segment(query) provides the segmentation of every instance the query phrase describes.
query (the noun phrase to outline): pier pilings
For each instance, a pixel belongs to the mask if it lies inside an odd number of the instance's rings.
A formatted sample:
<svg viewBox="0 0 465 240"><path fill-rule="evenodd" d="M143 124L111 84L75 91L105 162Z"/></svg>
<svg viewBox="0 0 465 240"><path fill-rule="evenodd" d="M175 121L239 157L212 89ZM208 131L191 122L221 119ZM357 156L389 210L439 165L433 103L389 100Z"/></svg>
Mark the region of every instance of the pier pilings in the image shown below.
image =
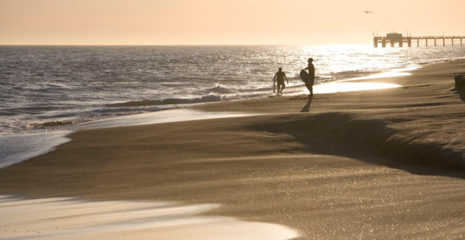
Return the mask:
<svg viewBox="0 0 465 240"><path fill-rule="evenodd" d="M427 47L430 45L428 40L433 40L434 47L438 47L438 40L442 40L442 46L446 46L446 40L452 46L459 45L454 41L458 39L460 42L460 46L463 46L463 39L465 39L465 36L410 36L404 37L400 34L389 34L384 37L375 36L373 40L374 47L377 48L381 42L381 45L384 49L388 43L391 47L395 47L397 43L399 47L403 47L406 42L408 47L412 47L412 41L416 41L417 47L420 47L420 42L424 42L425 46Z"/></svg>

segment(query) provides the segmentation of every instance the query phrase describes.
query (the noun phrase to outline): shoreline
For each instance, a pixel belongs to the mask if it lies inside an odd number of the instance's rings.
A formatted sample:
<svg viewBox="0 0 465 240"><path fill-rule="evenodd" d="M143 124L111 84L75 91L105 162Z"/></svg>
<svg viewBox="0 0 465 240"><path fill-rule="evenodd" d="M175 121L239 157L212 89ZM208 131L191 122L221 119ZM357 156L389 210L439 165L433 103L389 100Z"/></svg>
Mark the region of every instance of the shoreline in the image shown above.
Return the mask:
<svg viewBox="0 0 465 240"><path fill-rule="evenodd" d="M388 82L400 84L401 88L372 91L316 95L312 100L305 96L266 98L205 104L191 107L196 110L220 112L268 113L263 115L169 123L79 131L71 134L72 141L59 146L55 151L0 170L0 195L15 195L29 198L72 197L93 200L118 200L179 201L187 204L206 203L222 204L220 208L210 211L206 215L232 216L248 221L269 222L288 226L302 233L302 239L365 238L439 238L464 236L465 230L463 224L465 213L465 176L463 172L465 135L458 130L465 126L463 118L463 102L453 90L453 75L464 71L465 60L448 63L429 65L413 72L412 76L383 79ZM308 105L309 112L300 113Z"/></svg>
<svg viewBox="0 0 465 240"><path fill-rule="evenodd" d="M68 136L78 131L94 129L112 128L117 127L146 125L170 122L190 121L199 120L203 120L215 118L234 117L246 116L251 114L237 113L216 112L202 113L194 110L190 110L186 109L169 109L162 111L143 113L116 117L86 122L77 125L72 127L61 129L57 129L50 131L31 133L26 133L15 135L0 137L0 146L2 160L0 163L0 169L11 165L25 161L38 156L52 152L60 145L72 141Z"/></svg>
<svg viewBox="0 0 465 240"><path fill-rule="evenodd" d="M42 131L24 132L25 133L6 135L0 136L0 141L5 149L9 148L18 142L22 142L24 146L9 152L6 149L0 156L4 159L0 163L0 169L53 151L60 145L70 141L67 136L77 131L88 129L129 126L145 125L173 121L179 121L177 119L165 121L165 117L166 111L195 109L199 105L218 103L233 101L244 101L265 98L274 97L274 95L243 99L235 99L229 100L187 104L181 104L181 107L169 108L152 112L133 114L101 119L79 123L76 125L67 126L59 128L47 128ZM396 69L382 73L377 73L363 77L343 79L316 84L314 90L318 94L338 93L329 91L324 86L329 85L329 86L341 84L340 86L348 88L350 90L342 90L342 92L377 90L379 88L384 88L401 87L393 85L382 85L367 87L356 83L364 80L368 82L386 78L400 77L409 75L408 70L420 69L420 67L415 69L407 68ZM199 120L200 118L196 117L184 117L182 121ZM42 138L49 139L47 143L43 142L37 144ZM300 88L307 91L304 85L291 87L294 88ZM291 94L284 97L294 97L299 96L302 94ZM342 86L346 83L355 83L353 86ZM136 120L137 123L129 123L129 119ZM115 103L111 105L127 104L123 103ZM160 121L154 118L158 117L162 117ZM54 143L48 143L51 139ZM300 78L295 80L300 82ZM153 117L143 117L148 115ZM210 117L204 118L209 119Z"/></svg>

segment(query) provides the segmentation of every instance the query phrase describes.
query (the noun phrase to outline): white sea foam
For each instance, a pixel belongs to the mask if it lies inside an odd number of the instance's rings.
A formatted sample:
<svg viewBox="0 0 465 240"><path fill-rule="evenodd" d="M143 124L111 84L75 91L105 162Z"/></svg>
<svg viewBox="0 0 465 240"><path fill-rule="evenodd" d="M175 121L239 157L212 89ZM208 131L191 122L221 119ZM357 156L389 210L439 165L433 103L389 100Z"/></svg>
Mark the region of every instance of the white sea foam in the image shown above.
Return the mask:
<svg viewBox="0 0 465 240"><path fill-rule="evenodd" d="M53 150L57 146L61 144L65 143L70 140L65 136L72 132L70 131L54 131L50 132L34 133L29 133L17 135L4 136L0 136L0 169L26 160L36 156L44 154Z"/></svg>

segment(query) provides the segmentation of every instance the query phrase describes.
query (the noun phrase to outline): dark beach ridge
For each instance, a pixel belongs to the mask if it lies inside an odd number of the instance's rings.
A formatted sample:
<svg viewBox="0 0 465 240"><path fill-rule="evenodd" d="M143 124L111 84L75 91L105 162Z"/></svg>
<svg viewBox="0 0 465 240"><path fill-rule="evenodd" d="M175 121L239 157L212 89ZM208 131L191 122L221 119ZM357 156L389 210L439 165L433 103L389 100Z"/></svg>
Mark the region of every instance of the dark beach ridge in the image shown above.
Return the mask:
<svg viewBox="0 0 465 240"><path fill-rule="evenodd" d="M0 195L12 195L27 198L71 197L93 201L101 200L176 201L188 204L221 204L207 215L238 217L247 221L276 223L296 229L303 239L400 239L409 238L458 239L465 237L465 131L465 103L454 88L454 76L465 73L465 59L451 62L429 65L412 72L411 76L369 80L375 82L399 83L401 88L315 95L313 99L303 96L268 98L224 102L193 106L196 110L253 113L264 114L256 116L190 121L149 125L78 131L70 135L71 141L59 146L55 151L0 170Z"/></svg>

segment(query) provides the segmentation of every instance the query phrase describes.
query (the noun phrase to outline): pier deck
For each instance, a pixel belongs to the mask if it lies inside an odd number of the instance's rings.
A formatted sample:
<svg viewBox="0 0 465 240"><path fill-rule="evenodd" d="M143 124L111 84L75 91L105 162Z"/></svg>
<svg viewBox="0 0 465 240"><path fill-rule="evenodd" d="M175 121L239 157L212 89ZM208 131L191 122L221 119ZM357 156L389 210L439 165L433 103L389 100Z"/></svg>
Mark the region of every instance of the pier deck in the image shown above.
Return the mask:
<svg viewBox="0 0 465 240"><path fill-rule="evenodd" d="M429 40L433 41L434 46L436 47L438 46L438 42L442 41L442 46L446 46L446 42L450 42L453 47L455 44L454 40L459 40L460 46L463 46L463 39L465 39L465 36L408 36L404 37L402 34L394 33L390 33L383 37L375 36L373 40L374 42L374 47L378 47L381 42L383 49L389 43L393 48L397 42L399 47L403 47L405 42L408 47L412 47L412 42L416 42L417 47L420 47L420 42L425 42L425 46L428 47L429 45Z"/></svg>

